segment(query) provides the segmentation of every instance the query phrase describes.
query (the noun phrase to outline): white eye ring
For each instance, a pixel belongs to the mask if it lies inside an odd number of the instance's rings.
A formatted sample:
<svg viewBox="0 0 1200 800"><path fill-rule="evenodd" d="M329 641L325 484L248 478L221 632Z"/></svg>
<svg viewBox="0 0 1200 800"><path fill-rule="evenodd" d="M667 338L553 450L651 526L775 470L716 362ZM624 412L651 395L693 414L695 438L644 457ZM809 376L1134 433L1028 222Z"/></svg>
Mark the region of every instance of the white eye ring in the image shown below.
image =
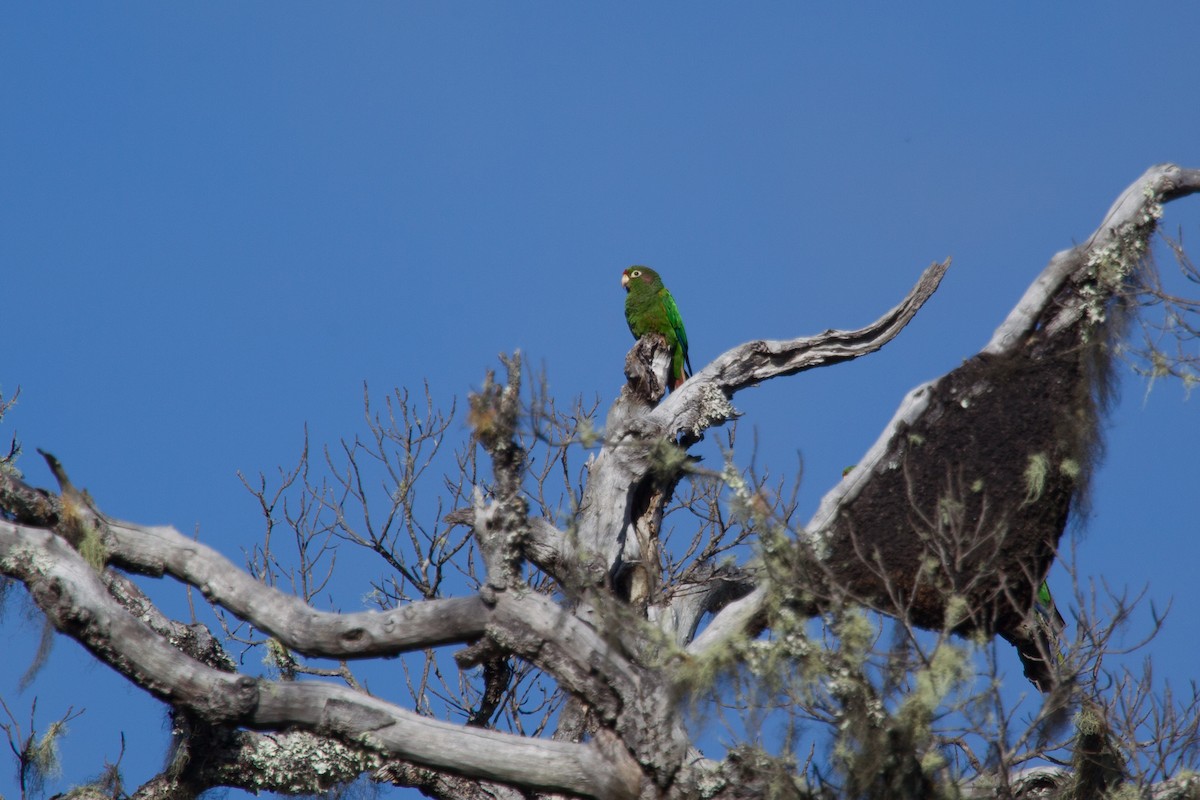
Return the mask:
<svg viewBox="0 0 1200 800"><path fill-rule="evenodd" d="M630 272L630 276L634 278L637 278L641 276L641 270L634 270Z"/></svg>

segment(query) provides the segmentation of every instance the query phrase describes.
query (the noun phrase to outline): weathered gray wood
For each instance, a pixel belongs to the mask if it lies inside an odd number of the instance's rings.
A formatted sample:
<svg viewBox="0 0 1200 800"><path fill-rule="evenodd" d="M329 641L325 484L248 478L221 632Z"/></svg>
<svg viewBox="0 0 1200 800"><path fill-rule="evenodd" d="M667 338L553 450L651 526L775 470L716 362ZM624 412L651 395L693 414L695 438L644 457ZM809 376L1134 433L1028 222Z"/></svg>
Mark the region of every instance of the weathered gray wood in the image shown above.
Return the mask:
<svg viewBox="0 0 1200 800"><path fill-rule="evenodd" d="M897 305L865 328L849 331L829 330L815 336L783 340L760 340L738 346L717 357L654 408L651 400L624 389L607 418L604 446L591 465L578 527L579 550L600 560L611 573L619 571L622 561L635 561L640 554L628 549L637 539L630 534L638 494L644 491L656 444L683 436L694 440L710 427L720 425L737 417L731 401L735 392L769 379L859 358L876 351L897 336L935 291L950 264L949 260L929 266L906 297Z"/></svg>
<svg viewBox="0 0 1200 800"><path fill-rule="evenodd" d="M761 585L748 595L727 605L686 648L689 654L700 656L712 651L733 636L741 635L752 626L753 620L761 614L767 599L767 587Z"/></svg>
<svg viewBox="0 0 1200 800"><path fill-rule="evenodd" d="M338 613L317 611L298 598L258 582L210 547L186 537L170 526L141 526L125 522L109 521L106 542L112 562L129 570L157 576L166 573L197 588L208 599L280 640L286 646L305 655L352 659L387 655L476 638L483 633L484 613L482 602L475 596L414 602L393 610Z"/></svg>
<svg viewBox="0 0 1200 800"><path fill-rule="evenodd" d="M693 583L673 587L673 594L666 604L651 605L647 608L648 616L681 647L687 647L693 640L701 619L705 614L718 612L729 604L744 597L756 588L756 569L738 567L728 564L716 565L710 564L700 565L693 577Z"/></svg>
<svg viewBox="0 0 1200 800"><path fill-rule="evenodd" d="M877 351L897 336L936 291L950 264L948 260L926 267L917 282L901 302L870 324L857 330L827 330L817 335L786 340L761 340L749 342L728 350L698 372L677 391L668 396L649 416L648 424L672 434L684 433L698 435L708 428L728 421L721 398L727 401L738 391L771 379L860 358Z"/></svg>
<svg viewBox="0 0 1200 800"><path fill-rule="evenodd" d="M273 731L266 733L240 729L235 731L220 730L189 747L189 753L200 757L187 758L182 769L178 768L178 754L161 773L146 781L132 793L131 800L182 800L195 797L204 787L215 786L239 788L258 794L268 792L291 795L328 791L340 784L347 784L366 772L376 770L386 760L380 753L301 730ZM111 791L83 795L80 799L112 800ZM272 767L286 764L286 769ZM78 790L71 790L74 798Z"/></svg>
<svg viewBox="0 0 1200 800"><path fill-rule="evenodd" d="M268 730L297 727L351 741L394 757L474 777L599 798L627 798L637 796L642 772L621 747L599 743L581 744L529 738L441 722L399 708L380 699L331 684L314 682L274 682L217 670L187 657L123 608L106 590L93 568L60 537L51 532L0 520L0 571L24 582L38 605L59 629L71 635L99 658L163 701L189 708L206 719ZM600 655L605 648L593 637L575 628L560 651L565 655L573 644L584 642L587 657ZM516 608L504 620L528 616L528 609Z"/></svg>
<svg viewBox="0 0 1200 800"><path fill-rule="evenodd" d="M995 332L982 352L995 354L1011 352L1032 329L1067 280L1081 280L1092 265L1088 263L1096 254L1116 245L1134 229L1155 224L1163 203L1200 191L1200 170L1182 168L1173 164L1161 164L1150 168L1119 195L1096 230L1082 244L1058 252L1028 288L1018 303ZM1078 299L1063 307L1049 324L1048 330L1050 334L1077 319L1083 312L1082 301Z"/></svg>

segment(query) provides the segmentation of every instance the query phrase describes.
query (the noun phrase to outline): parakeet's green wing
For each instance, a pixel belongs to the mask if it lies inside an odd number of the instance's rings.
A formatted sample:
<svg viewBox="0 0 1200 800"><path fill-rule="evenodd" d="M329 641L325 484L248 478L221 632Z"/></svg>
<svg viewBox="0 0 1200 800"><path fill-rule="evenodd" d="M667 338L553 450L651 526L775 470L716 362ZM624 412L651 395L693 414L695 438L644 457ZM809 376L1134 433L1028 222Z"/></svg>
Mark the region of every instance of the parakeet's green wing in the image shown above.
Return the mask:
<svg viewBox="0 0 1200 800"><path fill-rule="evenodd" d="M659 291L666 312L667 320L671 327L682 353L683 359L687 366L687 373L692 374L692 369L688 352L688 342L686 332L682 318L673 297L668 290L664 288Z"/></svg>
<svg viewBox="0 0 1200 800"><path fill-rule="evenodd" d="M1039 615L1044 623L1052 628L1056 634L1060 635L1065 626L1065 620L1057 608L1051 594L1047 581L1043 580L1037 589L1035 606L1035 610Z"/></svg>
<svg viewBox="0 0 1200 800"><path fill-rule="evenodd" d="M1037 590L1037 601L1043 606L1048 608L1053 606L1054 604L1047 581L1043 580Z"/></svg>

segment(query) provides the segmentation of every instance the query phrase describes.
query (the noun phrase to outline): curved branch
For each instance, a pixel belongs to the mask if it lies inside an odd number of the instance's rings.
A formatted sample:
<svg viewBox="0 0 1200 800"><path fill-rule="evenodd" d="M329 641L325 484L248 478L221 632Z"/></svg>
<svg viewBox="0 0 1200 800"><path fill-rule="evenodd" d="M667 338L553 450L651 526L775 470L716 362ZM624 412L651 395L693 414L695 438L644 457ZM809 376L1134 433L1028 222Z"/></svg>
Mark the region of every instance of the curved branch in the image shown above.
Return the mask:
<svg viewBox="0 0 1200 800"><path fill-rule="evenodd" d="M935 292L951 263L950 259L930 265L902 301L871 324L856 330L828 330L818 335L787 340L761 340L749 342L727 351L697 373L657 408L652 416L676 420L666 426L675 430L693 430L688 407L696 404L705 384L714 386L730 397L738 391L774 378L847 361L875 352L897 336Z"/></svg>
<svg viewBox="0 0 1200 800"><path fill-rule="evenodd" d="M79 513L91 513L101 531L108 562L139 574L160 577L165 573L199 589L204 596L298 652L309 656L349 659L394 655L407 651L476 639L483 633L485 616L482 601L476 596L413 602L388 612L371 611L347 613L322 612L314 609L298 598L262 584L213 549L183 535L172 526L144 526L107 518L84 506ZM62 514L59 497L31 486L6 473L0 473L0 507L11 512L18 522L32 525L27 531L56 526Z"/></svg>
<svg viewBox="0 0 1200 800"><path fill-rule="evenodd" d="M660 674L637 666L620 647L632 645L640 638L632 633L645 623L633 616L630 607L616 603L607 604L601 617L618 633L606 635L539 593L497 592L488 627L488 636L502 647L551 674L562 688L583 699L598 717L613 728L661 787L668 784L684 758L688 739L676 716L677 700Z"/></svg>
<svg viewBox="0 0 1200 800"><path fill-rule="evenodd" d="M292 726L356 743L398 758L467 776L599 798L628 798L637 796L641 771L622 747L532 739L438 721L404 710L382 700L335 685L315 682L273 682L211 668L186 656L129 613L107 591L94 570L65 541L52 532L0 521L0 571L24 582L38 605L58 629L78 640L97 657L151 693L170 704L191 709L208 721L231 723L270 731Z"/></svg>
<svg viewBox="0 0 1200 800"><path fill-rule="evenodd" d="M706 614L714 614L730 604L743 598L756 588L757 579L755 570L726 564L716 565L709 561L699 565L691 580L674 588L670 600L663 605L651 605L648 609L649 617L682 648L693 640L701 619Z"/></svg>
<svg viewBox="0 0 1200 800"><path fill-rule="evenodd" d="M713 652L732 637L742 635L757 628L756 620L761 618L768 597L764 582L748 595L725 606L713 619L700 635L691 642L686 649L690 655L699 656L709 652Z"/></svg>
<svg viewBox="0 0 1200 800"><path fill-rule="evenodd" d="M311 656L352 659L390 655L431 646L473 640L484 631L484 606L477 596L412 602L387 612L370 611L343 613L317 611L296 597L260 583L210 547L184 536L171 526L144 526L109 520L106 542L111 563L144 574L159 576L166 573L199 589L203 595L296 651Z"/></svg>

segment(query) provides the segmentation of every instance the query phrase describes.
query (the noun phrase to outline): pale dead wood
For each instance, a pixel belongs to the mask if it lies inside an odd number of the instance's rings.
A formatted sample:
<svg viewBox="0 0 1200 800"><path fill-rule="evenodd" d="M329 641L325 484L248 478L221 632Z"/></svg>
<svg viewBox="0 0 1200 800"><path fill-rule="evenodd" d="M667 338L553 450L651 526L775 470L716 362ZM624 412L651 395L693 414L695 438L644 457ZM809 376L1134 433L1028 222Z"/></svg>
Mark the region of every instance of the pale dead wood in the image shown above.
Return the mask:
<svg viewBox="0 0 1200 800"><path fill-rule="evenodd" d="M684 433L697 436L712 425L724 422L720 401L714 403L714 390L729 400L736 392L771 379L860 358L877 351L898 335L936 291L951 264L950 259L928 266L913 287L901 302L866 327L854 330L827 330L817 335L785 340L761 340L748 342L723 353L696 374L651 413L649 423L671 434Z"/></svg>
<svg viewBox="0 0 1200 800"><path fill-rule="evenodd" d="M483 633L484 618L482 602L474 596L413 602L388 612L371 611L339 613L318 611L295 596L267 586L251 577L209 546L186 537L171 526L141 526L125 522L108 521L108 551L113 563L136 572L156 576L168 574L199 589L205 597L302 654L335 658L363 658L388 655L476 638Z"/></svg>
<svg viewBox="0 0 1200 800"><path fill-rule="evenodd" d="M737 417L731 399L736 392L770 379L859 358L876 351L896 337L935 292L950 265L949 259L929 266L903 300L870 325L852 331L828 330L818 335L787 340L760 340L737 346L715 359L654 408L658 395L644 396L625 387L608 416L604 448L592 463L578 527L577 542L584 559L593 565L590 572L620 572L623 562L637 562L641 557L636 536L631 535L637 493L650 490L644 481L653 464L653 443L674 440L678 435L692 441L714 426L720 425ZM640 359L651 374L655 363L663 370L668 362L661 348L648 336L638 346L651 342L650 356Z"/></svg>
<svg viewBox="0 0 1200 800"><path fill-rule="evenodd" d="M0 520L0 569L28 585L34 600L60 630L73 636L99 658L163 701L192 709L206 719L270 730L295 726L345 739L385 754L470 776L599 798L625 798L637 795L640 771L620 748L528 738L436 721L350 689L326 683L267 681L214 669L188 658L124 609L107 591L94 570L61 538L49 531L29 528ZM567 645L559 653L571 652Z"/></svg>
<svg viewBox="0 0 1200 800"><path fill-rule="evenodd" d="M1080 283L1087 279L1095 255L1118 244L1138 228L1154 227L1160 213L1162 204L1200 191L1200 170L1186 169L1173 164L1161 164L1150 168L1119 195L1096 230L1082 244L1056 253L996 331L982 352L998 354L1011 351L1033 330L1063 286L1069 282ZM1084 313L1081 300L1077 298L1059 310L1053 319L1043 321L1048 333L1052 334L1075 321Z"/></svg>

